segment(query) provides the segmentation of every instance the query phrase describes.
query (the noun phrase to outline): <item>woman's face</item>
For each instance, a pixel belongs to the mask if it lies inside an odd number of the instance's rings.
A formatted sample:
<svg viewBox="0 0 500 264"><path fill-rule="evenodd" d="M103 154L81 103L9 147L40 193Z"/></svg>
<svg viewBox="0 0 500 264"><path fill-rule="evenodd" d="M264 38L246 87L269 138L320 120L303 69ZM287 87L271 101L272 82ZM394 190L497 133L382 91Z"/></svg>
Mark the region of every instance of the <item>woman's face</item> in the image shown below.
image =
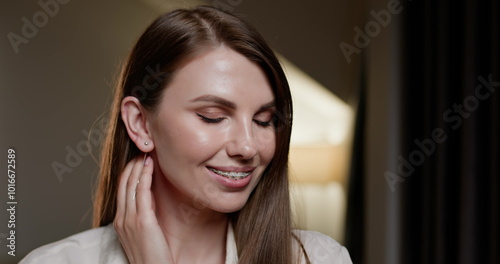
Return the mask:
<svg viewBox="0 0 500 264"><path fill-rule="evenodd" d="M155 184L162 185L160 190L166 192L178 202L201 204L205 207L218 212L235 212L243 207L275 153L275 129L272 121L275 111L273 94L264 72L256 65L240 54L226 47L219 47L192 59L178 70L172 81L165 90L157 110L151 114L150 130L155 147Z"/></svg>

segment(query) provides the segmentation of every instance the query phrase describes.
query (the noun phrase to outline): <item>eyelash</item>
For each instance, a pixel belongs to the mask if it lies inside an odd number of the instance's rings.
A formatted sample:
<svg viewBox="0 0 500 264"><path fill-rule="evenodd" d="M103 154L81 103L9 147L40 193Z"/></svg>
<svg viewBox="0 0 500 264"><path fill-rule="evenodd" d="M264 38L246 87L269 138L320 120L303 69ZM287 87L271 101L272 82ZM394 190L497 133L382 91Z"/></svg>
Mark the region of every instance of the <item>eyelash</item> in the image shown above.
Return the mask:
<svg viewBox="0 0 500 264"><path fill-rule="evenodd" d="M206 123L212 124L216 124L221 122L224 118L214 118L216 119L206 117L200 114L196 113L201 119L203 121Z"/></svg>
<svg viewBox="0 0 500 264"><path fill-rule="evenodd" d="M209 118L202 115L198 113L195 114L200 117L203 122L210 124L217 124L224 120L224 118ZM274 117L269 121L265 122L257 120L253 120L260 126L265 127L269 127L274 119Z"/></svg>
<svg viewBox="0 0 500 264"><path fill-rule="evenodd" d="M265 127L269 127L271 124L271 120L266 122L258 121L259 120L254 120L254 122L255 122L260 126Z"/></svg>

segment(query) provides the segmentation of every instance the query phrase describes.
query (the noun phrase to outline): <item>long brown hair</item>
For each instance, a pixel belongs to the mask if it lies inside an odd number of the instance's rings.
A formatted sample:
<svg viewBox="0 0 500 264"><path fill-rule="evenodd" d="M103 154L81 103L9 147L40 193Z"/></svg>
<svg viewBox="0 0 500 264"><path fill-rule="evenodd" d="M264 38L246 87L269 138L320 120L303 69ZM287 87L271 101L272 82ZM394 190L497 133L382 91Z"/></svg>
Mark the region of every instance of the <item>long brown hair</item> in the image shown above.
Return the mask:
<svg viewBox="0 0 500 264"><path fill-rule="evenodd" d="M100 176L94 202L94 227L106 225L112 222L115 216L118 179L127 162L140 153L138 149L128 136L120 112L121 101L127 96L136 96L148 111L154 111L161 95L179 66L193 56L222 44L241 54L260 67L265 73L273 91L277 112L275 120L276 138L276 152L260 181L241 210L230 214L230 220L233 224L240 263L277 263L288 264L293 262L292 250L292 230L288 175L288 158L292 119L292 103L288 82L277 58L262 36L250 25L238 17L212 7L202 6L190 10L180 9L162 15L149 26L138 40L122 70L116 89L111 111L110 122L101 155Z"/></svg>

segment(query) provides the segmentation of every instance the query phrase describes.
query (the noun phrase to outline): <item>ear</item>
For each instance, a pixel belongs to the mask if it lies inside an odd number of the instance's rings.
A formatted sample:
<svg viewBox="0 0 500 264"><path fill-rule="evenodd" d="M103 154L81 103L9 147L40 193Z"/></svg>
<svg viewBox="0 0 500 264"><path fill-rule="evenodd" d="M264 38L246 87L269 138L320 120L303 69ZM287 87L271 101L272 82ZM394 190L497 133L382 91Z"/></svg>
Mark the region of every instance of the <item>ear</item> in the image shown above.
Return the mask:
<svg viewBox="0 0 500 264"><path fill-rule="evenodd" d="M146 114L146 110L142 106L138 99L132 96L127 96L122 100L121 107L121 116L127 130L127 132L130 138L142 152L146 153L151 151L154 149L154 145L151 134L149 130L148 125Z"/></svg>

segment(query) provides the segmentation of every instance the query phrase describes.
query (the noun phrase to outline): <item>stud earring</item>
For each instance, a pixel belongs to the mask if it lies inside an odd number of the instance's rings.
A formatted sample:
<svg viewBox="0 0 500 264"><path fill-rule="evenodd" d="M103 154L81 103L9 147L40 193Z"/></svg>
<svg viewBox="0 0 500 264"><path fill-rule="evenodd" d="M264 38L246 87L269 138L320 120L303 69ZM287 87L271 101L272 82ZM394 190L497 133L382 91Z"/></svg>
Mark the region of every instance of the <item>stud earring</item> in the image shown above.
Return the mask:
<svg viewBox="0 0 500 264"><path fill-rule="evenodd" d="M150 144L148 143L150 142L146 141L145 140L144 145L148 146Z"/></svg>

